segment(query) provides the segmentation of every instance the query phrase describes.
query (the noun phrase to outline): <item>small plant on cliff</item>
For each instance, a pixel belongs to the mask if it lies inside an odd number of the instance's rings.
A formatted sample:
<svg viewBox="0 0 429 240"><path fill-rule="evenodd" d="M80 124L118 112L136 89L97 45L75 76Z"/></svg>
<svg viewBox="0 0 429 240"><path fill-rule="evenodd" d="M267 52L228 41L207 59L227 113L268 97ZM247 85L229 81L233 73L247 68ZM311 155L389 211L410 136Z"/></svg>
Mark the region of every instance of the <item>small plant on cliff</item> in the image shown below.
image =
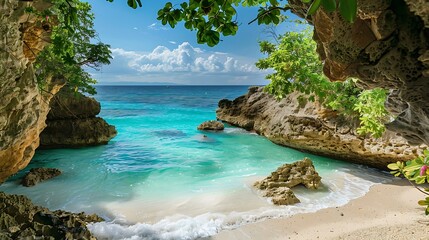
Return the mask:
<svg viewBox="0 0 429 240"><path fill-rule="evenodd" d="M392 163L387 166L391 171L390 173L397 177L403 176L418 190L424 194L428 196L423 200L418 201L418 204L422 206L426 206L425 214L429 216L429 188L424 188L417 186L425 183L429 183L429 150L424 150L423 156L418 157L414 160L408 161L406 163L398 161L397 163Z"/></svg>
<svg viewBox="0 0 429 240"><path fill-rule="evenodd" d="M267 75L266 78L271 81L265 88L265 90L280 99L286 96L291 92L298 91L305 94L307 99L311 101L319 100L326 108L334 110L346 117L359 118L360 122L360 127L356 130L360 135L371 134L375 137L380 137L385 130L384 123L388 118L388 113L383 105L386 98L386 91L381 89L363 90L357 87L357 79L349 79L344 82L331 82L323 75L323 65L318 56L316 50L316 44L311 38L311 34L310 30L300 32L288 32L281 36L278 45L265 41L260 43L261 52L267 54L267 57L258 61L255 65L261 69L274 69L273 73Z"/></svg>
<svg viewBox="0 0 429 240"><path fill-rule="evenodd" d="M46 30L52 29L50 44L42 52L37 55L35 66L39 85L43 88L47 79L51 77L56 77L63 78L67 81L67 85L74 90L95 94L95 89L90 85L97 82L82 67L87 67L99 70L102 64L110 64L111 53L108 45L100 42L96 43L92 43L97 36L96 32L93 27L94 16L91 11L91 6L87 3L81 2L78 0L70 0L66 1L58 0L53 0L51 8L42 12L37 12L34 8L29 7L25 10L29 13L38 16L39 24L43 25Z"/></svg>

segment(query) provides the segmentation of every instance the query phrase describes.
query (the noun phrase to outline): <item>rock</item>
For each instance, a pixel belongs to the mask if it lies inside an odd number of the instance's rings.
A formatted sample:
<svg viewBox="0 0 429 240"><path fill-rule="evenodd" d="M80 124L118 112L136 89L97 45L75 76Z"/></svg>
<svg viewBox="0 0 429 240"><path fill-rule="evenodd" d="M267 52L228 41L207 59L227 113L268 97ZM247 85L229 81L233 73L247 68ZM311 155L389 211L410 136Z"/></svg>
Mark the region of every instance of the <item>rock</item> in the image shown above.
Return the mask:
<svg viewBox="0 0 429 240"><path fill-rule="evenodd" d="M32 168L24 177L21 182L22 186L30 187L35 185L40 182L47 180L60 175L61 171L57 169L53 168Z"/></svg>
<svg viewBox="0 0 429 240"><path fill-rule="evenodd" d="M200 124L197 128L199 130L205 130L222 131L224 128L224 124L218 121L212 120L208 121L206 121Z"/></svg>
<svg viewBox="0 0 429 240"><path fill-rule="evenodd" d="M332 80L343 80L349 77L357 77L361 86L368 89L379 87L391 90L388 101L388 110L397 116L387 127L391 131L399 133L412 144L429 143L429 19L429 0L383 0L377 1L357 0L358 16L353 24L345 22L337 11L330 13L321 8L313 15L307 18L314 26L314 39L318 44L317 50L324 63L324 73ZM303 4L301 0L291 0L287 2L294 13L304 18L309 5Z"/></svg>
<svg viewBox="0 0 429 240"><path fill-rule="evenodd" d="M112 138L116 136L117 132L114 126L110 125L103 119L95 116L100 112L100 103L93 98L87 97L80 93L72 92L68 87L64 87L51 101L51 109L46 120L47 126L40 136L40 149L55 148L72 148L107 144Z"/></svg>
<svg viewBox="0 0 429 240"><path fill-rule="evenodd" d="M285 164L281 166L274 172L272 172L270 176L261 181L256 182L254 185L257 189L266 190L281 188L285 187L288 188L292 188L298 185L302 185L309 189L315 189L319 188L321 182L321 178L315 169L312 161L308 158L304 158L304 159L291 164Z"/></svg>
<svg viewBox="0 0 429 240"><path fill-rule="evenodd" d="M40 20L33 14L27 15L24 10L27 5L19 1L6 0L1 2L0 13L0 65L0 183L4 182L6 178L27 166L39 144L39 134L45 127L45 121L49 108L49 102L52 97L64 84L63 79L47 79L42 92L37 82L33 65L36 54L41 51L48 42L43 39L49 39L51 32L40 25ZM49 1L36 0L31 2L36 11L42 12L51 6Z"/></svg>
<svg viewBox="0 0 429 240"><path fill-rule="evenodd" d="M85 225L90 222L99 222L104 220L96 215L87 215L83 213L76 214L64 211L50 211L49 209L33 205L29 199L21 195L10 195L0 192L0 239L89 239L94 240L96 239L90 232Z"/></svg>
<svg viewBox="0 0 429 240"><path fill-rule="evenodd" d="M291 189L286 187L279 187L272 189L268 190L264 196L267 197L271 197L272 199L273 204L278 205L292 205L298 203L300 203L300 201L295 195Z"/></svg>
<svg viewBox="0 0 429 240"><path fill-rule="evenodd" d="M321 178L318 173L317 173L311 160L305 157L304 159L291 164L285 164L281 166L274 172L272 172L270 176L261 181L255 182L254 186L259 189L264 191L264 197L271 197L274 205L289 205L301 202L300 201L290 188L300 185L304 185L307 189L316 189L320 186Z"/></svg>
<svg viewBox="0 0 429 240"><path fill-rule="evenodd" d="M406 161L414 158L421 154L426 145L412 146L403 138L390 131L386 132L382 138L376 139L369 137L360 137L355 130L359 123L345 119L334 112L322 107L316 102L298 101L300 93L292 93L278 102L273 96L266 93L260 87L252 87L246 95L239 97L232 101L226 100L221 100L216 111L218 119L255 132L266 137L275 143L315 154L384 169L390 163L400 161Z"/></svg>

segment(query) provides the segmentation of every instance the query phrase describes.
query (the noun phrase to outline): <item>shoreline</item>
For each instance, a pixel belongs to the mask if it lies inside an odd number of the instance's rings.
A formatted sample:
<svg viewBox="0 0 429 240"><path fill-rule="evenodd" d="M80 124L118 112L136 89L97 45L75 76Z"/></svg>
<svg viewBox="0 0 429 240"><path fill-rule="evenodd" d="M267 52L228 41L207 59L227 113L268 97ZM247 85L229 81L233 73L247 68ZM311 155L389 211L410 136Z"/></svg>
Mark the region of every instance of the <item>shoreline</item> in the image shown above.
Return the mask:
<svg viewBox="0 0 429 240"><path fill-rule="evenodd" d="M429 239L429 218L424 215L424 207L418 205L417 201L425 198L425 196L412 187L406 180L402 179L386 183L378 184L371 187L369 192L364 196L353 200L341 207L328 208L312 213L297 214L287 218L271 219L260 222L244 225L238 228L231 230L224 230L211 237L203 238L205 240L219 240L250 239L254 240L283 239L375 239Z"/></svg>

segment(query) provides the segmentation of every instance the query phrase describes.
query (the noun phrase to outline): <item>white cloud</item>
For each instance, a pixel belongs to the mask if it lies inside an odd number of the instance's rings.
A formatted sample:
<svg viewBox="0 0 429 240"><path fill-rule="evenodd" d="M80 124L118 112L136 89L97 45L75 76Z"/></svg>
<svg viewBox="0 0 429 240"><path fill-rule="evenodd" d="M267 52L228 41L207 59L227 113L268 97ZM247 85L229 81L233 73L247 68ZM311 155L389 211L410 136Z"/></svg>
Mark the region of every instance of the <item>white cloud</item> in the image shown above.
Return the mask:
<svg viewBox="0 0 429 240"><path fill-rule="evenodd" d="M138 28L137 27L133 27L134 30L138 30Z"/></svg>
<svg viewBox="0 0 429 240"><path fill-rule="evenodd" d="M128 67L141 73L157 73L180 72L207 73L244 73L248 74L254 72L261 72L253 66L253 63L244 63L225 53L215 52L206 52L199 48L193 47L188 42L184 42L171 50L164 46L157 46L152 52L146 53L141 53L133 51L128 51L118 48L112 49L112 51L115 61L125 61Z"/></svg>
<svg viewBox="0 0 429 240"><path fill-rule="evenodd" d="M178 43L174 41L170 41L168 42L174 45L176 45Z"/></svg>
<svg viewBox="0 0 429 240"><path fill-rule="evenodd" d="M153 30L168 30L170 29L164 26L161 26L157 23L153 23L148 26L147 27L148 29Z"/></svg>

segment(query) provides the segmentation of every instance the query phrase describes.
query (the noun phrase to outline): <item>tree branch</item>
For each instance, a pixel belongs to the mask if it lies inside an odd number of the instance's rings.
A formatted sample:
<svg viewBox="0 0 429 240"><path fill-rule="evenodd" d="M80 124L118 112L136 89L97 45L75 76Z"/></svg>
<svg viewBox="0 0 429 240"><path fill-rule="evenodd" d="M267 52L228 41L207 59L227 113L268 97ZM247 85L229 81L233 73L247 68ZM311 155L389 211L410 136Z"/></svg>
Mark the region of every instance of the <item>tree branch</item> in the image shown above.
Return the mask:
<svg viewBox="0 0 429 240"><path fill-rule="evenodd" d="M291 10L291 7L287 6L284 7L275 7L271 8L268 10L267 10L263 13L259 15L254 19L247 24L249 25L251 24L260 18L268 14L272 11L280 9L278 10L288 11L286 10Z"/></svg>

